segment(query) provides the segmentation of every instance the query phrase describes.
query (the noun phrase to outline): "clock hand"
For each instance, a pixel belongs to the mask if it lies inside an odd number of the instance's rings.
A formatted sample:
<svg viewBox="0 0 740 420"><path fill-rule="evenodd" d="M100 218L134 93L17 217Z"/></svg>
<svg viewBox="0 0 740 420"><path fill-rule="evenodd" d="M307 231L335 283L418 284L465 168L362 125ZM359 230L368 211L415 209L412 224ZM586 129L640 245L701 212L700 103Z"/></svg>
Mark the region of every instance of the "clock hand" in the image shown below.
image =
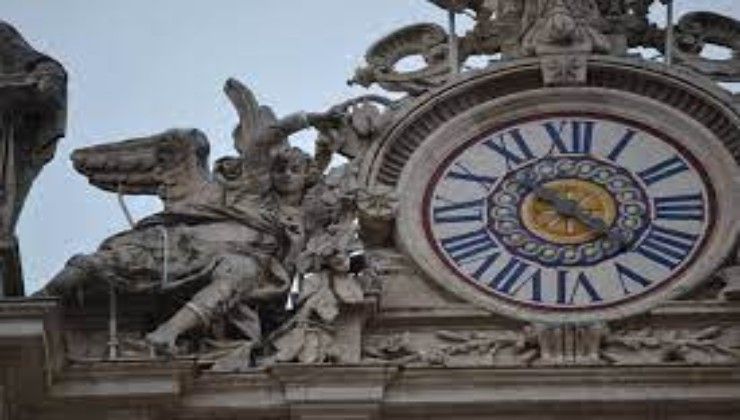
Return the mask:
<svg viewBox="0 0 740 420"><path fill-rule="evenodd" d="M575 200L564 198L561 193L551 188L542 185L534 181L535 178L526 173L524 177L520 177L519 182L533 192L537 198L549 203L553 206L555 211L560 215L577 219L586 226L600 234L605 235L612 241L620 245L626 244L626 238L618 231L610 230L608 225L600 218L591 215L584 211Z"/></svg>
<svg viewBox="0 0 740 420"><path fill-rule="evenodd" d="M591 229L603 235L606 235L609 240L621 246L626 245L627 240L620 230L611 230L604 220L595 216L593 216L584 211L574 200L566 200L572 202L574 206L574 211L570 216L575 218L583 223Z"/></svg>

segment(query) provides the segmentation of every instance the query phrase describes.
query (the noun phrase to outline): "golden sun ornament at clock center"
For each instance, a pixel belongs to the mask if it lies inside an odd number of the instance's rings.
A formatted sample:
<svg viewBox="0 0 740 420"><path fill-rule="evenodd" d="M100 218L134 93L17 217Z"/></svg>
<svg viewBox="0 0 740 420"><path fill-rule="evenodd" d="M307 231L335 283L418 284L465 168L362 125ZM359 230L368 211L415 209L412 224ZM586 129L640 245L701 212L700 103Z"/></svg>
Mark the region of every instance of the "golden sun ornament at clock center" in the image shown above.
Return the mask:
<svg viewBox="0 0 740 420"><path fill-rule="evenodd" d="M523 202L521 215L524 226L531 232L545 240L558 244L578 244L588 242L598 237L601 233L593 230L576 218L562 215L558 212L553 204L538 198L533 193L528 195ZM615 202L610 193L600 186L590 182L576 179L553 180L543 186L558 193L560 197L571 202L587 215L598 218L604 222L606 226L610 226L617 217L617 210Z"/></svg>

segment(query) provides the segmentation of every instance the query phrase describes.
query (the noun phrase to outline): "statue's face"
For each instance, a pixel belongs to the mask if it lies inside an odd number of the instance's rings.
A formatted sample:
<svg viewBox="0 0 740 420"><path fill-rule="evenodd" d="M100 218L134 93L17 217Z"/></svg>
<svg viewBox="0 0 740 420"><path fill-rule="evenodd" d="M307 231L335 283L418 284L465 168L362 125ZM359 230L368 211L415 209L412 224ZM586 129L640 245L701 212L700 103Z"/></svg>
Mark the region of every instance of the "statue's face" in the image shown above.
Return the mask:
<svg viewBox="0 0 740 420"><path fill-rule="evenodd" d="M283 158L279 158L271 173L273 185L276 191L283 195L294 194L305 190L308 178L309 164L308 160L303 156L297 153L290 153Z"/></svg>
<svg viewBox="0 0 740 420"><path fill-rule="evenodd" d="M228 157L219 159L216 163L214 172L221 177L226 181L234 181L239 179L243 173L242 160L238 158Z"/></svg>
<svg viewBox="0 0 740 420"><path fill-rule="evenodd" d="M338 252L329 257L328 262L331 269L339 273L345 272L349 272L350 268L350 260L347 254L343 252Z"/></svg>

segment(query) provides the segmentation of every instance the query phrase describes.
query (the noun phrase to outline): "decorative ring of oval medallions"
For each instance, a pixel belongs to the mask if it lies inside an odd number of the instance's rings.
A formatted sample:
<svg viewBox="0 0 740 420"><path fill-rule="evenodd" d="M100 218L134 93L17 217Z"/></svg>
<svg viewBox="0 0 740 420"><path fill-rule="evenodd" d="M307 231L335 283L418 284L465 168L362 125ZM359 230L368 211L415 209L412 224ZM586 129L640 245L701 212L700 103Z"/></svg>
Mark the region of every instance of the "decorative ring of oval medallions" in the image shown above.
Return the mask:
<svg viewBox="0 0 740 420"><path fill-rule="evenodd" d="M649 203L641 185L629 172L618 166L587 157L551 157L539 160L508 173L492 191L488 198L488 228L495 238L513 254L546 266L575 266L592 265L613 257L632 244L643 234L649 223ZM561 197L565 206L570 205L583 212L586 216L602 221L609 231L602 235L575 216L562 214L552 202L539 198L529 185L537 185Z"/></svg>
<svg viewBox="0 0 740 420"><path fill-rule="evenodd" d="M462 298L497 313L529 321L550 322L588 322L620 318L642 312L681 295L709 279L730 252L739 228L732 202L737 199L739 172L735 158L740 147L740 119L719 94L709 95L711 88L682 74L607 58L603 63L590 63L590 83L620 77L628 88L592 87L541 88L531 76L531 66L521 64L465 78L421 102L396 124L376 147L363 170L367 184L390 184L403 191L396 227L396 242L433 281ZM480 90L481 86L506 77L523 83L502 91ZM637 87L638 79L660 81L660 86ZM660 102L661 90L666 90L667 100Z"/></svg>

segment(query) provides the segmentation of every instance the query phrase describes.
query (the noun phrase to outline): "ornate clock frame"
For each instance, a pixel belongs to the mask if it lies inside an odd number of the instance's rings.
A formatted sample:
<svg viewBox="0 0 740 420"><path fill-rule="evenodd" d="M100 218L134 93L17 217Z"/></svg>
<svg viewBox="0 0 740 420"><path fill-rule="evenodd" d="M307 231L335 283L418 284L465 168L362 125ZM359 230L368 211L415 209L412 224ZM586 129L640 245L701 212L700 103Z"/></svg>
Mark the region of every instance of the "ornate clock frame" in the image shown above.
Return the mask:
<svg viewBox="0 0 740 420"><path fill-rule="evenodd" d="M545 86L542 82L542 60L526 60L508 63L462 77L448 87L429 95L388 130L382 141L377 143L362 171L368 185L391 185L404 193L396 225L396 239L403 250L432 281L465 300L494 312L533 322L593 322L622 318L642 312L685 294L711 276L732 251L739 225L732 203L738 199L738 181L740 174L737 164L740 135L734 128L739 121L725 94L713 84L682 71L640 61L621 58L592 56L588 60L588 77L569 86ZM632 120L681 142L705 166L716 192L718 205L713 236L699 259L681 275L679 280L646 298L609 308L567 312L528 310L519 305L493 298L457 278L426 243L422 220L418 217L426 185L438 164L464 140L471 139L507 122L555 113L584 111Z"/></svg>

